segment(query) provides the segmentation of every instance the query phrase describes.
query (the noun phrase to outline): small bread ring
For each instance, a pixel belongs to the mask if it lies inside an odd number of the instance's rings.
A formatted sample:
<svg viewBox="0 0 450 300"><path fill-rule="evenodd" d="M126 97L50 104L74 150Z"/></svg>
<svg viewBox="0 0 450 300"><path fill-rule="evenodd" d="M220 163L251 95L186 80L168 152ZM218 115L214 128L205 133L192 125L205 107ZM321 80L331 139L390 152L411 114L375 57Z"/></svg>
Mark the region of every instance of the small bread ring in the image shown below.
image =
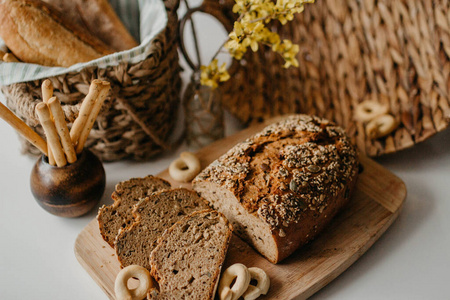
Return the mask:
<svg viewBox="0 0 450 300"><path fill-rule="evenodd" d="M172 178L177 181L182 182L189 182L201 171L201 167L199 159L193 154L189 152L181 152L180 157L172 162L169 167L169 173Z"/></svg>
<svg viewBox="0 0 450 300"><path fill-rule="evenodd" d="M384 114L384 115L379 116L369 122L366 126L366 132L367 136L373 139L377 139L385 136L391 133L398 125L395 119L392 115L388 114Z"/></svg>
<svg viewBox="0 0 450 300"><path fill-rule="evenodd" d="M136 265L130 265L121 270L117 276L115 282L115 295L118 300L141 300L146 297L148 289L155 287L148 270L140 266ZM135 288L130 290L128 287L128 280L133 277L137 278L139 281L139 286Z"/></svg>
<svg viewBox="0 0 450 300"><path fill-rule="evenodd" d="M245 265L238 263L227 268L222 275L219 283L218 292L220 300L237 300L247 289L251 280L250 273ZM230 288L230 286L234 279L236 279L235 283Z"/></svg>
<svg viewBox="0 0 450 300"><path fill-rule="evenodd" d="M269 289L270 285L270 279L264 270L261 269L256 267L255 267L248 268L249 273L250 271L251 281L253 279L257 281L257 285L255 286L251 284L249 285L247 290L246 290L242 296L245 300L253 300L259 297L261 294L266 295Z"/></svg>
<svg viewBox="0 0 450 300"><path fill-rule="evenodd" d="M357 105L354 112L355 116L355 119L360 121L363 122L367 122L381 115L386 114L388 113L389 109L388 105L383 105L376 101L372 100L365 100Z"/></svg>

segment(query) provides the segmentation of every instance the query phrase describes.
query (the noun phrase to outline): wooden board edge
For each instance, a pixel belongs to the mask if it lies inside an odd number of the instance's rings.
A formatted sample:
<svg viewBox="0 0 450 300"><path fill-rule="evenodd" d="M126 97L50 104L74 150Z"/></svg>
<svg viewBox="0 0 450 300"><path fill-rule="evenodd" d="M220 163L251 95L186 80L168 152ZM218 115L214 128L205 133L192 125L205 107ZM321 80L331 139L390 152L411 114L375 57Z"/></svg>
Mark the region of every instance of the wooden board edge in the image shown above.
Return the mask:
<svg viewBox="0 0 450 300"><path fill-rule="evenodd" d="M380 204L387 209L392 213L396 212L400 209L404 202L406 198L407 194L407 189L406 185L403 180L389 170L384 167L374 160L364 155L359 156L360 163L364 168L368 165L376 171L381 171L386 174L389 175L391 183L389 187L387 189L383 190L383 197L377 197L373 199L375 201ZM369 183L360 186L364 186L376 188L378 186ZM386 200L386 199L398 199L398 201L394 203ZM359 176L358 180L365 179L364 176ZM391 194L391 197L385 197L386 193ZM389 188L393 186L397 187L394 190Z"/></svg>
<svg viewBox="0 0 450 300"><path fill-rule="evenodd" d="M83 235L87 233L86 229L90 226L92 222L97 221L94 219L88 223L83 229L77 237L74 244L74 253L77 260L89 275L101 289L108 297L109 299L114 300L115 296L111 294L108 290L104 285L101 279L97 275L96 277L97 272L91 268L91 266L85 261L83 257L80 253L80 244L79 240L83 237Z"/></svg>
<svg viewBox="0 0 450 300"><path fill-rule="evenodd" d="M334 270L325 276L322 280L318 282L301 295L297 295L292 298L298 300L307 299L312 296L331 282L343 273L348 269L372 247L379 239L391 226L398 217L403 207L404 200L403 198L402 204L397 211L392 214L387 220L387 221L379 231L361 248L356 251L350 258L346 260Z"/></svg>

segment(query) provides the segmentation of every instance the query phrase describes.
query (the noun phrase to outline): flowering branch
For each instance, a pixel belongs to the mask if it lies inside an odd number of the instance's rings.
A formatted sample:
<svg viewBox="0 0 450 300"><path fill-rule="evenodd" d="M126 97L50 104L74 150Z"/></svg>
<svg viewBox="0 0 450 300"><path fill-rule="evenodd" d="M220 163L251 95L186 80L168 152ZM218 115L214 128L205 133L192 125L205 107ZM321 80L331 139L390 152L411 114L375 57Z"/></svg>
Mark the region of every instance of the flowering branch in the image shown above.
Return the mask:
<svg viewBox="0 0 450 300"><path fill-rule="evenodd" d="M216 58L222 48L226 48L232 57L237 60L240 60L250 47L253 52L259 51L259 44L268 45L273 51L281 55L285 61L284 67L287 68L291 66L298 67L298 63L296 56L299 51L299 46L294 44L289 40L281 40L278 34L268 29L265 25L274 20L278 20L283 25L294 19L294 14L301 13L304 9L304 4L314 2L314 0L278 0L274 2L271 0L235 0L235 4L232 11L240 15L234 24L234 27L228 38L219 49L213 57L209 67L202 66L201 84L210 86L216 89L219 81L227 81L230 77L226 69L225 63L218 69L218 63Z"/></svg>

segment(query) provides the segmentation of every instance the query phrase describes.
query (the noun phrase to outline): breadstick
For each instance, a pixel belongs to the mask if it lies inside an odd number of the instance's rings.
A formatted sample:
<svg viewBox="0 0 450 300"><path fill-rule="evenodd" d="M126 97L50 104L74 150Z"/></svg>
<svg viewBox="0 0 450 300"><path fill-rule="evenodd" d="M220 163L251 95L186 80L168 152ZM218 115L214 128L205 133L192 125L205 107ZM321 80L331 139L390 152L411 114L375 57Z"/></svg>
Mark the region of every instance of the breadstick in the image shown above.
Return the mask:
<svg viewBox="0 0 450 300"><path fill-rule="evenodd" d="M44 139L40 136L34 131L23 121L19 118L4 105L0 101L0 117L4 120L17 131L32 144L37 148L45 155L47 155L47 144Z"/></svg>
<svg viewBox="0 0 450 300"><path fill-rule="evenodd" d="M36 112L47 137L47 140L50 145L55 158L56 163L58 167L64 167L67 163L64 153L60 143L57 131L54 124L51 119L49 110L47 104L40 102L36 107Z"/></svg>
<svg viewBox="0 0 450 300"><path fill-rule="evenodd" d="M48 104L48 100L53 96L53 87L52 82L48 79L46 79L42 84L41 88L42 90L42 99L44 103ZM48 156L49 164L55 166L56 164L53 153L52 153L50 145L48 145ZM50 115L53 120L52 114L50 111Z"/></svg>
<svg viewBox="0 0 450 300"><path fill-rule="evenodd" d="M46 103L48 103L48 101L52 96L53 98L53 87L52 82L48 79L46 79L42 84L41 89L42 87L42 100Z"/></svg>
<svg viewBox="0 0 450 300"><path fill-rule="evenodd" d="M78 116L74 122L72 127L70 131L70 134L73 144L77 144L82 131L85 126L86 122L88 119L92 108L96 100L97 99L102 88L102 80L98 79L94 79L91 83L89 91L82 104Z"/></svg>
<svg viewBox="0 0 450 300"><path fill-rule="evenodd" d="M84 128L83 129L80 135L77 146L76 150L77 154L81 153L83 149L85 143L93 126L96 119L99 113L105 99L110 89L110 83L106 81L102 81L102 87L98 97L95 102L90 113Z"/></svg>
<svg viewBox="0 0 450 300"><path fill-rule="evenodd" d="M67 125L65 118L64 113L61 107L60 102L56 97L53 97L48 100L48 105L53 116L55 125L60 138L63 149L67 159L68 163L76 162L77 158L74 147L72 143Z"/></svg>
<svg viewBox="0 0 450 300"><path fill-rule="evenodd" d="M3 59L4 62L21 62L11 53L7 53L5 54L4 54L2 59Z"/></svg>

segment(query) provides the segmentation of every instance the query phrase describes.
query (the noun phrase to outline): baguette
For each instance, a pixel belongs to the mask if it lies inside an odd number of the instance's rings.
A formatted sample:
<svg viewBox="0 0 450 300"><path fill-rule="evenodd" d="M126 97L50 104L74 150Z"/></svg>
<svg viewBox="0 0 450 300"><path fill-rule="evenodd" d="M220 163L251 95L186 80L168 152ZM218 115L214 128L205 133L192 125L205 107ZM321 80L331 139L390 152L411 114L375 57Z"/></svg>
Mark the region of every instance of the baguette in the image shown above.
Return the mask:
<svg viewBox="0 0 450 300"><path fill-rule="evenodd" d="M107 0L73 0L69 1L65 0L42 0L51 5L75 24L81 27L83 27L92 34L100 39L106 44L117 51L127 50L138 46L137 42L134 39L119 18Z"/></svg>
<svg viewBox="0 0 450 300"><path fill-rule="evenodd" d="M50 6L41 1L35 0L0 0L0 35L9 49L12 51L17 58L24 62L38 64L46 66L55 66L68 67L74 64L93 60L113 52L111 49L98 39L71 23L63 21L62 16Z"/></svg>

